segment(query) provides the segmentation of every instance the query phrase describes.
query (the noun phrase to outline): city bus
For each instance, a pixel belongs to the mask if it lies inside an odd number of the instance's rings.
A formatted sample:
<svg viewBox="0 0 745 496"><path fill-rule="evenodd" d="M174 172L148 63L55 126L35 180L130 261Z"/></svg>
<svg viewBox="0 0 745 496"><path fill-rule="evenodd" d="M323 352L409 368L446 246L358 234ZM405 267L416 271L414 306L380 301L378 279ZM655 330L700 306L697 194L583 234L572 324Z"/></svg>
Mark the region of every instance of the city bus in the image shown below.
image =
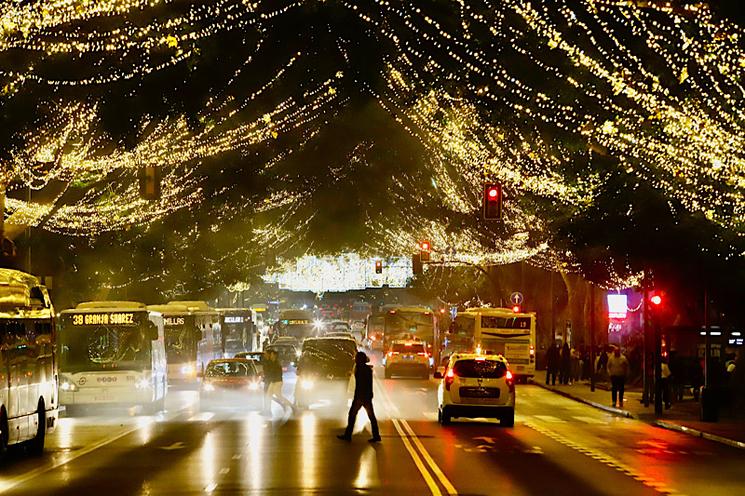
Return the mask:
<svg viewBox="0 0 745 496"><path fill-rule="evenodd" d="M536 313L516 313L512 309L500 308L471 308L457 314L450 331L443 344L443 354L450 355L456 352L467 352L502 355L507 359L516 378L522 382L526 382L528 378L534 376L535 366Z"/></svg>
<svg viewBox="0 0 745 496"><path fill-rule="evenodd" d="M220 326L222 334L222 340L224 356L230 358L234 357L236 353L256 350L259 342L258 330L253 320L253 316L255 312L247 308L220 308L216 310L220 316Z"/></svg>
<svg viewBox="0 0 745 496"><path fill-rule="evenodd" d="M197 377L202 376L205 369L210 360L223 357L223 345L220 327L220 317L218 312L203 301L172 301L165 305L150 305L148 309L161 313L163 317L165 333L165 346L168 364L168 377L170 381L196 381Z"/></svg>
<svg viewBox="0 0 745 496"><path fill-rule="evenodd" d="M434 346L438 340L438 325L436 317L430 308L421 306L386 305L382 307L383 323L382 348L385 352L390 348L390 344L393 340L402 339L419 339L427 343L429 355L433 362L439 360L439 346Z"/></svg>
<svg viewBox="0 0 745 496"><path fill-rule="evenodd" d="M312 310L296 309L282 309L279 314L279 319L275 325L276 336L288 336L297 338L300 343L306 338L314 336L318 334L318 329L314 328L314 318Z"/></svg>
<svg viewBox="0 0 745 496"><path fill-rule="evenodd" d="M60 402L69 410L82 405L141 405L149 410L155 411L163 408L167 391L166 357L164 345L163 317L159 313L151 311L142 303L127 301L95 301L78 304L74 309L63 310L60 314L60 327L58 339L60 362Z"/></svg>
<svg viewBox="0 0 745 496"><path fill-rule="evenodd" d="M39 456L43 452L46 435L54 430L58 416L57 375L55 312L46 289L35 276L11 269L0 269L0 339L3 347L0 353L0 374L3 378L0 394L0 459L8 453L8 446L26 442L31 452Z"/></svg>
<svg viewBox="0 0 745 496"><path fill-rule="evenodd" d="M384 323L385 321L383 313L374 313L369 315L366 322L366 343L369 348L375 350L383 350L383 345Z"/></svg>

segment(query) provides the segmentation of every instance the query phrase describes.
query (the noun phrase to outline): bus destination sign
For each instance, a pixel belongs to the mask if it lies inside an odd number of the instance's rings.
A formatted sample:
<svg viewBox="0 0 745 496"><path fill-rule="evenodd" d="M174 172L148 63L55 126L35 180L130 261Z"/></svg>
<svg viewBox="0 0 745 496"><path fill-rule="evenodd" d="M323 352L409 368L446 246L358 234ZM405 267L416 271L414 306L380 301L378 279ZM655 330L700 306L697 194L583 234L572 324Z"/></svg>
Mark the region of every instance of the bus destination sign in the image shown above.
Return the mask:
<svg viewBox="0 0 745 496"><path fill-rule="evenodd" d="M183 317L165 317L164 320L164 326L168 327L173 326L180 326L185 324L185 318Z"/></svg>
<svg viewBox="0 0 745 496"><path fill-rule="evenodd" d="M134 313L128 312L113 312L111 313L90 313L72 314L72 324L75 326L102 325L136 325Z"/></svg>

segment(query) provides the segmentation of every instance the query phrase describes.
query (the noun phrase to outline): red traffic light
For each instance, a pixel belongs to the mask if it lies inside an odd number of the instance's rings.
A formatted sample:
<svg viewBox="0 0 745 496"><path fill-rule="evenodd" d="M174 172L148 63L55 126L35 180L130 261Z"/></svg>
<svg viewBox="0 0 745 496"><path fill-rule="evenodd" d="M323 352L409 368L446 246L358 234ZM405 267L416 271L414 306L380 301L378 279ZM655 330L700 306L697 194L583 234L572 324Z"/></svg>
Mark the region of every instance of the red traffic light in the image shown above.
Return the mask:
<svg viewBox="0 0 745 496"><path fill-rule="evenodd" d="M427 252L431 251L431 247L430 242L425 240L420 242L420 247L421 251L427 251Z"/></svg>
<svg viewBox="0 0 745 496"><path fill-rule="evenodd" d="M656 294L651 297L650 300L651 303L657 306L661 305L663 300L661 295Z"/></svg>
<svg viewBox="0 0 745 496"><path fill-rule="evenodd" d="M497 220L501 219L502 213L502 186L498 183L492 183L488 184L484 184L483 195L483 218L489 220Z"/></svg>
<svg viewBox="0 0 745 496"><path fill-rule="evenodd" d="M382 273L382 261L380 260L375 260L375 273L379 274Z"/></svg>
<svg viewBox="0 0 745 496"><path fill-rule="evenodd" d="M518 305L514 305L512 308L513 312L515 313L519 313L521 311L521 307Z"/></svg>

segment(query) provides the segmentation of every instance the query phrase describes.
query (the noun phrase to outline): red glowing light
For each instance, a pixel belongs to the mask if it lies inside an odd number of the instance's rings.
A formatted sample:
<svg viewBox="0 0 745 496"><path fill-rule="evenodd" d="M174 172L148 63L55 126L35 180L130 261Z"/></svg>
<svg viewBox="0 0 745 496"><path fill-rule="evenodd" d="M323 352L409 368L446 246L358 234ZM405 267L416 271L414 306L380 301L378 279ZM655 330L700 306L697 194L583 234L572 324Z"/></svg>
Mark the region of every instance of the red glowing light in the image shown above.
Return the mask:
<svg viewBox="0 0 745 496"><path fill-rule="evenodd" d="M651 297L650 301L655 305L660 305L662 302L662 297L659 295L655 295Z"/></svg>

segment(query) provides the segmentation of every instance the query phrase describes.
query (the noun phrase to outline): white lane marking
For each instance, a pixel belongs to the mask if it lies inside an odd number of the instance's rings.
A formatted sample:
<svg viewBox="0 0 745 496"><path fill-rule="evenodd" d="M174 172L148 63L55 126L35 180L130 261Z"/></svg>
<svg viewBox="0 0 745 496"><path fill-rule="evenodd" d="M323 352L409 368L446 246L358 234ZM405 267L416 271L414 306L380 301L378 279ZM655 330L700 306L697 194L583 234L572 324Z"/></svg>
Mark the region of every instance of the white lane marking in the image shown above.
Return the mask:
<svg viewBox="0 0 745 496"><path fill-rule="evenodd" d="M205 492L209 492L210 493L214 491L217 487L217 483L213 482L212 482L205 487Z"/></svg>
<svg viewBox="0 0 745 496"><path fill-rule="evenodd" d="M237 460L241 459L241 454L236 454L232 456L233 461L234 460Z"/></svg>
<svg viewBox="0 0 745 496"><path fill-rule="evenodd" d="M0 481L0 493L5 492L20 484L22 484L40 475L67 464L102 447L112 443L132 433L148 427L141 425L136 425L131 428L124 431L110 438L102 440L76 452L63 460L59 460L46 467L41 467L6 481ZM177 417L183 412L188 409L191 405L187 405L173 412L169 419L171 420Z"/></svg>
<svg viewBox="0 0 745 496"><path fill-rule="evenodd" d="M201 421L205 422L208 421L215 416L215 412L202 412L198 414L193 416L188 419L189 422L197 422Z"/></svg>
<svg viewBox="0 0 745 496"><path fill-rule="evenodd" d="M602 425L608 425L608 421L607 420L599 419L587 416L572 416L572 418L589 424Z"/></svg>
<svg viewBox="0 0 745 496"><path fill-rule="evenodd" d="M545 422L554 423L567 423L566 421L553 416L547 415L533 415L533 417L534 417L541 420Z"/></svg>
<svg viewBox="0 0 745 496"><path fill-rule="evenodd" d="M231 468L225 467L221 469L220 469L219 473L222 475L225 475L229 473Z"/></svg>
<svg viewBox="0 0 745 496"><path fill-rule="evenodd" d="M171 450L177 450L182 449L186 446L184 442L179 441L167 446L162 446L158 449L170 451Z"/></svg>

